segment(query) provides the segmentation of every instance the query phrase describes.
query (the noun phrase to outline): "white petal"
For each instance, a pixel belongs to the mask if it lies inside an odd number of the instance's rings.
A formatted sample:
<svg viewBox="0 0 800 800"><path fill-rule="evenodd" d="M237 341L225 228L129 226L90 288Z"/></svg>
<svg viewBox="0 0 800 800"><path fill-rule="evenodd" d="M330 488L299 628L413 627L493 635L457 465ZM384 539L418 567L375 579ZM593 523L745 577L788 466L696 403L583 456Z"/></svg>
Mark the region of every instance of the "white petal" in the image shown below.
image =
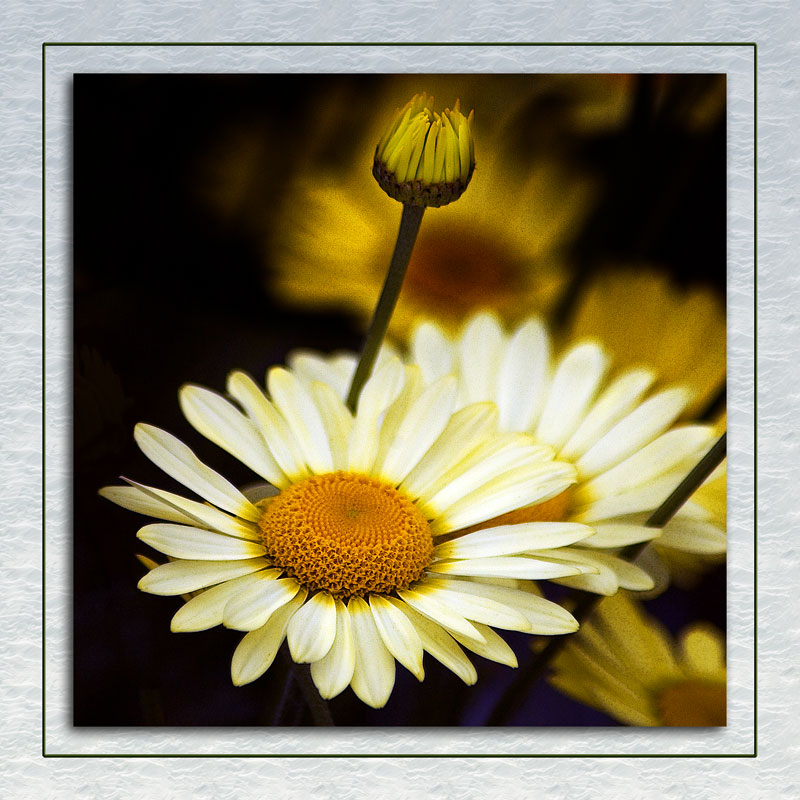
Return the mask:
<svg viewBox="0 0 800 800"><path fill-rule="evenodd" d="M320 591L312 595L302 608L294 615L287 631L288 644L293 660L298 663L308 663L320 660L329 652L336 635L336 605L333 597L328 592Z"/></svg>
<svg viewBox="0 0 800 800"><path fill-rule="evenodd" d="M333 389L329 385L318 382L314 382L311 387L312 396L318 408L327 433L331 452L333 470L346 470L348 463L348 452L349 440L353 424L353 416Z"/></svg>
<svg viewBox="0 0 800 800"><path fill-rule="evenodd" d="M277 485L281 488L308 476L309 472L299 445L286 421L251 378L243 372L236 371L229 374L227 381L227 391L240 403L257 426L269 449L286 478Z"/></svg>
<svg viewBox="0 0 800 800"><path fill-rule="evenodd" d="M465 576L469 577L474 576L525 579L548 579L579 574L580 570L577 566L557 563L547 560L518 556L468 559L457 561L435 562L428 567L429 571L441 574Z"/></svg>
<svg viewBox="0 0 800 800"><path fill-rule="evenodd" d="M604 497L594 502L575 508L570 515L573 520L582 522L596 527L597 522L604 520L610 520L621 516L654 510L664 502L681 481L684 475L674 473L655 480L649 484L609 497Z"/></svg>
<svg viewBox="0 0 800 800"><path fill-rule="evenodd" d="M431 322L423 322L414 331L411 338L411 361L421 368L424 381L430 383L452 373L454 369L454 348L440 328Z"/></svg>
<svg viewBox="0 0 800 800"><path fill-rule="evenodd" d="M333 470L333 462L327 433L318 408L307 391L292 373L282 367L274 367L268 371L267 383L268 389L274 404L287 422L291 431L299 445L306 463L315 474L323 474Z"/></svg>
<svg viewBox="0 0 800 800"><path fill-rule="evenodd" d="M579 459L576 465L582 478L592 477L611 468L653 440L668 428L677 418L691 399L691 393L684 388L676 387L658 393L641 405L615 425Z"/></svg>
<svg viewBox="0 0 800 800"><path fill-rule="evenodd" d="M323 658L311 664L311 674L315 684L323 698L329 699L339 694L350 684L355 668L355 649L350 615L346 607L340 600L336 599L335 603L336 611L336 629L335 638L332 646Z"/></svg>
<svg viewBox="0 0 800 800"><path fill-rule="evenodd" d="M423 502L424 507L430 510L430 517L436 516L471 493L487 486L490 482L500 480L511 471L518 472L523 466L532 469L537 475L553 469L553 462L548 458L549 450L543 450L533 444L527 436L520 434L511 434L498 438L496 442L490 442L477 453L474 459L465 460L447 473L447 481L440 480L435 487L444 482L443 486L431 496L434 486L426 492L427 498ZM502 442L508 443L492 452L491 448Z"/></svg>
<svg viewBox="0 0 800 800"><path fill-rule="evenodd" d="M458 351L465 402L469 403L496 400L497 379L502 352L504 336L499 321L493 314L483 312L475 315L467 324L458 345Z"/></svg>
<svg viewBox="0 0 800 800"><path fill-rule="evenodd" d="M169 492L140 484L129 486L121 486L105 487L98 491L100 495L123 507L133 511L173 522L203 527L254 541L260 541L260 536L256 525L239 519L206 504L191 500Z"/></svg>
<svg viewBox="0 0 800 800"><path fill-rule="evenodd" d="M350 382L358 359L354 354L344 353L326 357L307 351L298 350L289 354L286 361L294 373L310 387L315 382L321 382L330 387L336 394L343 401L348 391Z"/></svg>
<svg viewBox="0 0 800 800"><path fill-rule="evenodd" d="M193 427L210 440L250 467L256 473L275 485L282 486L285 481L285 477L253 422L236 409L232 404L218 394L202 387L193 385L184 385L179 392L179 401L184 415Z"/></svg>
<svg viewBox="0 0 800 800"><path fill-rule="evenodd" d="M441 663L453 672L468 685L473 685L477 680L477 672L475 668L449 633L441 627L415 610L410 606L390 596L389 601L405 614L414 627L422 643L423 649L428 652Z"/></svg>
<svg viewBox="0 0 800 800"><path fill-rule="evenodd" d="M352 628L355 650L355 665L351 685L357 696L364 702L374 708L382 708L388 700L394 685L395 675L395 660L384 644L376 626L370 609L366 602L357 597L352 597L347 605L352 622Z"/></svg>
<svg viewBox="0 0 800 800"><path fill-rule="evenodd" d="M430 591L426 589L424 584L418 584L414 590L397 590L398 596L408 605L427 618L451 631L457 631L468 637L480 639L481 637L476 628L461 615L454 612L451 608L432 597Z"/></svg>
<svg viewBox="0 0 800 800"><path fill-rule="evenodd" d="M626 372L612 382L590 409L577 429L560 451L560 457L575 461L593 445L616 423L637 406L641 398L655 380L655 373L647 369L635 369Z"/></svg>
<svg viewBox="0 0 800 800"><path fill-rule="evenodd" d="M565 546L591 536L594 530L582 524L554 522L534 522L500 526L476 531L437 545L433 554L438 558L477 558L518 554L531 549L542 549Z"/></svg>
<svg viewBox="0 0 800 800"><path fill-rule="evenodd" d="M300 591L300 585L292 577L275 580L265 574L265 578L246 588L230 599L223 610L223 624L227 627L238 630L250 631L262 627L275 611L290 601Z"/></svg>
<svg viewBox="0 0 800 800"><path fill-rule="evenodd" d="M456 612L473 623L478 622L500 628L512 630L530 631L530 624L525 616L518 611L495 600L487 597L474 594L461 592L457 584L453 583L450 588L444 588L435 582L426 584L425 588L429 596L451 608Z"/></svg>
<svg viewBox="0 0 800 800"><path fill-rule="evenodd" d="M389 652L420 681L424 680L423 659L423 650L421 640L408 618L385 598L379 595L372 594L369 599L369 603L376 626Z"/></svg>
<svg viewBox="0 0 800 800"><path fill-rule="evenodd" d="M662 533L658 540L658 545L671 548L692 554L715 555L725 553L727 548L727 539L725 530L714 524L708 522L690 519L678 515L674 518L662 529Z"/></svg>
<svg viewBox="0 0 800 800"><path fill-rule="evenodd" d="M134 435L137 443L147 457L168 474L210 502L238 516L251 521L258 521L262 513L254 506L229 482L198 459L189 447L167 432L150 425L140 423L135 426Z"/></svg>
<svg viewBox="0 0 800 800"><path fill-rule="evenodd" d="M168 523L155 523L142 528L137 532L137 537L159 551L175 558L215 561L245 559L266 555L266 548L261 544L193 527Z"/></svg>
<svg viewBox="0 0 800 800"><path fill-rule="evenodd" d="M660 529L639 525L624 523L605 523L594 526L595 535L580 543L582 547L606 549L618 548L651 540L657 538L661 533Z"/></svg>
<svg viewBox="0 0 800 800"><path fill-rule="evenodd" d="M264 626L245 635L233 653L231 668L231 674L234 685L240 686L256 680L270 667L286 635L286 630L293 615L302 604L307 592L302 588L296 596L273 614Z"/></svg>
<svg viewBox="0 0 800 800"><path fill-rule="evenodd" d="M253 559L230 561L197 561L181 560L167 563L157 567L141 578L138 584L140 590L159 595L179 595L236 578L249 573L258 571L271 565L265 558L251 558Z"/></svg>
<svg viewBox="0 0 800 800"><path fill-rule="evenodd" d="M497 400L500 416L500 422L502 430L524 431L532 428L537 419L546 397L549 384L550 354L550 341L544 324L538 319L530 319L518 328L507 345L498 380Z"/></svg>
<svg viewBox="0 0 800 800"><path fill-rule="evenodd" d="M494 631L490 627L476 623L477 628L483 636L483 641L479 642L462 636L454 631L453 636L461 645L487 659L513 667L518 667L517 658L513 651L503 639Z"/></svg>
<svg viewBox="0 0 800 800"><path fill-rule="evenodd" d="M262 580L259 572L249 574L217 585L202 591L187 602L176 612L171 621L171 631L176 632L191 632L205 630L222 624L224 607L230 599L250 585ZM273 580L283 572L279 569L265 570Z"/></svg>
<svg viewBox="0 0 800 800"><path fill-rule="evenodd" d="M547 399L536 429L536 438L559 449L575 431L582 420L589 405L595 397L608 365L608 358L600 346L592 342L586 342L575 346L563 356L555 371L549 390Z"/></svg>
<svg viewBox="0 0 800 800"><path fill-rule="evenodd" d="M378 446L370 472L377 477L381 477L380 468L392 446L393 441L402 426L409 409L418 399L423 389L421 370L416 365L405 365L404 370L404 378L402 388L391 404L381 416L378 422Z"/></svg>
<svg viewBox="0 0 800 800"><path fill-rule="evenodd" d="M489 481L448 508L441 510L432 527L434 534L445 533L474 525L505 513L555 497L576 481L573 465L560 462L553 462L545 465L536 464L518 465L512 470Z"/></svg>
<svg viewBox="0 0 800 800"><path fill-rule="evenodd" d="M482 403L467 406L453 415L442 433L404 480L402 487L405 492L414 499L423 495L429 498L432 484L475 450L497 430L497 409L493 404Z"/></svg>
<svg viewBox="0 0 800 800"><path fill-rule="evenodd" d="M670 472L687 458L695 462L710 447L714 437L714 429L710 426L688 426L669 431L648 444L620 463L584 484L576 495L575 502L586 502L606 496L617 494L648 483Z"/></svg>
<svg viewBox="0 0 800 800"><path fill-rule="evenodd" d="M556 581L561 584L602 594L615 594L618 588L628 589L634 591L646 591L653 588L654 583L649 574L639 567L616 556L600 551L585 551L578 548L559 551L559 558L576 558L580 563L598 568L599 572L595 575L586 575Z"/></svg>
<svg viewBox="0 0 800 800"><path fill-rule="evenodd" d="M516 588L481 582L443 578L429 579L434 585L487 598L515 609L526 617L530 624L530 633L545 635L570 633L578 630L579 624L568 611L556 603L530 592Z"/></svg>
<svg viewBox="0 0 800 800"><path fill-rule="evenodd" d="M456 395L456 380L451 376L447 376L426 389L405 412L401 423L392 437L390 445L382 464L376 464L377 474L395 485L401 483L443 432L450 419Z"/></svg>
<svg viewBox="0 0 800 800"><path fill-rule="evenodd" d="M379 442L379 420L381 415L395 399L402 389L405 381L405 371L399 359L393 358L381 367L376 369L363 387L359 398L357 411L350 438L348 460L348 470L356 472L370 472L378 452Z"/></svg>

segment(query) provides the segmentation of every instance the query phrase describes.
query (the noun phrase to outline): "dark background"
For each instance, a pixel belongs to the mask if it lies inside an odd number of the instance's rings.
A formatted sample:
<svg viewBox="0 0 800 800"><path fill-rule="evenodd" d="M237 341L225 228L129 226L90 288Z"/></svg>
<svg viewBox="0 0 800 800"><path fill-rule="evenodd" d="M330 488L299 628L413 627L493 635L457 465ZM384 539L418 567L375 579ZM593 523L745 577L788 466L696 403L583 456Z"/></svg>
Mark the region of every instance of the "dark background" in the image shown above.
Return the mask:
<svg viewBox="0 0 800 800"><path fill-rule="evenodd" d="M259 376L295 347L359 349L361 325L345 314L302 313L285 308L265 290L264 274L271 268L263 247L288 178L309 159L345 164L358 127L380 98L389 76L186 75L76 75L74 79L74 514L74 724L79 725L208 725L311 724L298 684L285 679L291 667L281 655L262 679L239 689L230 684L230 658L242 634L220 628L196 634L171 634L168 625L181 600L141 594L135 587L144 570L134 556L149 549L134 537L144 520L101 499L96 492L122 475L178 492L181 488L144 458L132 440L133 424L144 420L175 433L203 459L239 486L254 479L245 467L196 433L183 419L177 403L177 388L187 380L219 389L234 366ZM571 257L577 282L609 262L640 260L661 265L679 283L703 281L724 294L726 245L725 112L700 126L686 124L710 93L724 89L724 76L714 75L630 76L631 110L613 130L575 130L568 112L575 99L539 90L520 106L513 145L530 158L554 149L602 180L602 200L577 238ZM499 694L515 672L474 656L480 679L471 690L428 656L422 685L398 665L396 688L386 708L377 712L358 701L349 689L329 704L340 725L482 725ZM725 627L725 573L719 566L693 592L672 588L647 606L674 632L694 618ZM610 718L567 699L540 682L510 723L518 725L614 725ZM348 113L330 118L322 132L312 123L317 109L333 98L347 105ZM530 636L506 634L523 666L531 657ZM509 76L515 87L544 81L541 76ZM568 299L559 312L569 316Z"/></svg>

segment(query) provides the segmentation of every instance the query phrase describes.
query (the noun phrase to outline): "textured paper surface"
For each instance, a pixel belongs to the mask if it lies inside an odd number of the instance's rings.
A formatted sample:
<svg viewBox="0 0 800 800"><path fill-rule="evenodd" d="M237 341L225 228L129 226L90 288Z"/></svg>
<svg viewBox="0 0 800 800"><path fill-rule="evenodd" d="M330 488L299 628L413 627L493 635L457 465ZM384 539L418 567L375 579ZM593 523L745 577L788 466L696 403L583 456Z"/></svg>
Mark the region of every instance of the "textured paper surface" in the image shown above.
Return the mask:
<svg viewBox="0 0 800 800"><path fill-rule="evenodd" d="M47 279L46 308L47 696L46 753L152 754L146 759L42 759L41 700L41 250L41 41L181 41L453 39L480 41L626 39L753 41L760 42L761 187L760 378L791 392L790 337L799 325L792 306L789 251L796 237L796 201L788 163L797 105L795 49L797 26L787 9L672 8L641 3L634 7L539 4L503 13L498 6L392 5L388 13L371 4L308 4L268 9L245 1L226 11L203 5L83 9L61 3L38 9L16 5L3 26L4 108L2 215L4 230L14 238L3 246L4 413L3 458L6 534L2 540L6 602L2 668L5 721L0 736L4 756L0 795L41 797L261 796L340 797L389 794L399 798L483 796L488 790L551 797L575 797L794 796L797 788L797 630L789 570L797 556L780 515L789 508L789 459L794 433L783 426L798 398L762 397L759 628L759 759L362 759L358 754L544 754L753 753L753 562L753 304L753 48L741 47L493 47L471 48L48 47L47 54ZM668 730L273 731L243 730L73 730L70 725L70 267L70 80L73 72L290 71L708 71L728 73L729 111L729 560L729 728L696 731ZM349 754L349 759L163 760L157 753ZM455 13L461 22L455 37L451 25Z"/></svg>

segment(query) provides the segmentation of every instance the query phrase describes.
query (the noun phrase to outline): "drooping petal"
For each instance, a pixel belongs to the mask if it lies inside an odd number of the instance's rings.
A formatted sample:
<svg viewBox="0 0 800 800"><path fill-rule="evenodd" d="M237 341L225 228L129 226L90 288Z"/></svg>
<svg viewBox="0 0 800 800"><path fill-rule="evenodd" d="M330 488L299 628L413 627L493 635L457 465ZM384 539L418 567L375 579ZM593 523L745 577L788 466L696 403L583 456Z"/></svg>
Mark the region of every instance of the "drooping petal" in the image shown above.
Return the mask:
<svg viewBox="0 0 800 800"><path fill-rule="evenodd" d="M336 635L337 625L336 605L333 596L326 592L321 591L313 594L304 605L293 617L287 632L288 644L293 660L298 663L308 663L320 660L327 654L333 644Z"/></svg>
<svg viewBox="0 0 800 800"><path fill-rule="evenodd" d="M384 597L373 593L369 599L369 604L377 628L385 645L394 658L404 666L420 681L424 680L423 657L423 650L421 640L408 618Z"/></svg>
<svg viewBox="0 0 800 800"><path fill-rule="evenodd" d="M290 601L276 611L263 626L246 634L242 639L234 652L231 667L232 682L238 687L258 679L271 665L285 637L288 625L293 615L301 607L307 592L302 588Z"/></svg>
<svg viewBox="0 0 800 800"><path fill-rule="evenodd" d="M473 685L477 679L477 671L450 634L442 627L418 612L410 606L392 597L386 598L409 619L421 640L423 648L460 678L468 685Z"/></svg>
<svg viewBox="0 0 800 800"><path fill-rule="evenodd" d="M311 664L311 676L321 695L324 699L329 699L339 694L350 684L355 668L355 646L353 636L351 618L347 607L337 598L335 602L336 612L336 631L333 644L325 656L321 659Z"/></svg>
<svg viewBox="0 0 800 800"><path fill-rule="evenodd" d="M357 696L364 702L374 708L381 708L386 704L393 689L395 677L395 660L384 644L373 618L372 613L367 603L359 597L351 597L348 604L348 609L352 622L352 628L355 650L355 665L351 685Z"/></svg>

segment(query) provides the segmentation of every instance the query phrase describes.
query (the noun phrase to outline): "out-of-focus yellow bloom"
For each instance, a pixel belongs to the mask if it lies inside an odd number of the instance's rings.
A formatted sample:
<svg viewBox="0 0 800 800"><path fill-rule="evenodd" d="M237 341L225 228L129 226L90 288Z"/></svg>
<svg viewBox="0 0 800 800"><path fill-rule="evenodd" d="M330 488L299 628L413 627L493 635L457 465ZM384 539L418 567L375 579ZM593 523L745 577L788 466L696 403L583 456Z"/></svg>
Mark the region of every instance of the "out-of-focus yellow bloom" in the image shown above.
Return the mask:
<svg viewBox="0 0 800 800"><path fill-rule="evenodd" d="M595 277L578 296L574 313L564 338L571 341L586 337L596 337L611 352L618 367L647 365L656 368L661 385L678 382L692 390L692 400L683 413L686 418L704 412L724 386L726 371L726 317L722 300L709 288L696 285L683 290L670 282L669 278L650 267L628 267L602 273Z"/></svg>
<svg viewBox="0 0 800 800"><path fill-rule="evenodd" d="M416 95L402 109L398 109L393 120L377 145L373 166L373 174L381 187L391 197L401 202L422 206L441 207L457 199L466 189L472 176L475 164L474 143L471 127L474 111L465 116L461 113L459 99L452 110L446 109L440 114L432 110L433 98L423 93Z"/></svg>
<svg viewBox="0 0 800 800"><path fill-rule="evenodd" d="M553 160L543 161L522 172L500 154L499 141L480 141L480 162L463 197L445 208L429 211L420 230L388 333L394 338L404 341L418 315L434 316L451 332L458 329L466 315L485 307L512 321L551 309L565 285L564 251L574 237L591 205L593 180ZM371 318L397 236L397 207L368 176L374 139L362 147L362 165L339 175L314 169L299 177L288 191L271 240L272 287L284 301L299 308L354 311L365 321Z"/></svg>
<svg viewBox="0 0 800 800"><path fill-rule="evenodd" d="M646 614L639 604L620 593L602 601L595 613L569 641L553 662L554 673L550 679L552 685L580 702L598 709L629 725L644 726L687 726L702 727L726 725L726 673L724 640L720 632L708 624L696 623L684 629L676 643L658 621Z"/></svg>

